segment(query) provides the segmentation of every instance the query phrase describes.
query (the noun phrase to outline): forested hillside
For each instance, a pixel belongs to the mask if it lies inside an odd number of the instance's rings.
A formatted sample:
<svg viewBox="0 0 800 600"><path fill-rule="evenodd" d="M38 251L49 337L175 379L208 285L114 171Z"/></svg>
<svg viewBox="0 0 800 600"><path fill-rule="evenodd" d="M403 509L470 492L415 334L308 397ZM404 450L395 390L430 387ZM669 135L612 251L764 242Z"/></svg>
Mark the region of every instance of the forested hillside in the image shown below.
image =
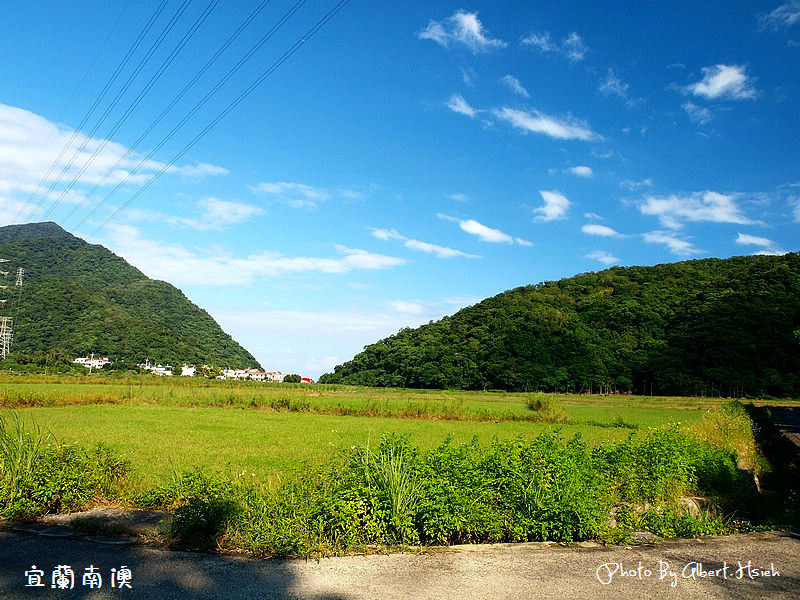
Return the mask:
<svg viewBox="0 0 800 600"><path fill-rule="evenodd" d="M178 289L167 283L150 279L129 264L100 245L92 245L70 234L53 222L0 227L0 258L7 259L0 269L9 272L2 283L10 286L0 293L7 301L0 309L0 314L14 317L14 336L12 350L13 354L65 353L71 356L84 356L92 352L132 364L147 359L179 365L183 363L244 367L258 367L256 359L222 330L209 314L195 305ZM25 270L24 283L21 289L13 287L15 271L19 266Z"/></svg>
<svg viewBox="0 0 800 600"><path fill-rule="evenodd" d="M635 393L800 396L800 254L698 260L647 267L616 268L510 290L433 323L414 329L407 329L369 346L319 381L402 387L564 391L612 390Z"/></svg>

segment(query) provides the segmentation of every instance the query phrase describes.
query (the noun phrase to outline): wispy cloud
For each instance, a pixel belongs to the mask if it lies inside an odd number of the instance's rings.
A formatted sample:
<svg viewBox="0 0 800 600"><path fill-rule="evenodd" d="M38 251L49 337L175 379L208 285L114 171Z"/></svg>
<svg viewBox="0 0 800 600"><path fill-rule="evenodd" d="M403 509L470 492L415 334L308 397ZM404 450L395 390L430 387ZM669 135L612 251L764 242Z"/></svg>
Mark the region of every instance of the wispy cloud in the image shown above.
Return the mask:
<svg viewBox="0 0 800 600"><path fill-rule="evenodd" d="M692 121L701 125L708 124L712 119L711 113L709 109L705 107L701 107L691 102L686 102L681 107L689 116Z"/></svg>
<svg viewBox="0 0 800 600"><path fill-rule="evenodd" d="M587 224L582 227L582 232L588 235L591 235L605 237L617 237L621 235L617 231L610 227L598 224Z"/></svg>
<svg viewBox="0 0 800 600"><path fill-rule="evenodd" d="M703 76L702 80L683 88L686 93L712 100L721 98L738 100L756 98L758 94L754 87L751 79L747 75L745 66L717 64L713 66L702 68Z"/></svg>
<svg viewBox="0 0 800 600"><path fill-rule="evenodd" d="M608 69L606 76L600 83L599 90L602 95L608 97L616 97L622 100L629 109L644 101L640 98L635 98L631 96L629 89L629 84L622 81L616 74L613 69Z"/></svg>
<svg viewBox="0 0 800 600"><path fill-rule="evenodd" d="M510 75L505 75L500 79L501 83L514 93L525 98L529 97L528 91L522 86L520 82L517 78Z"/></svg>
<svg viewBox="0 0 800 600"><path fill-rule="evenodd" d="M198 230L223 230L232 225L243 223L257 216L264 214L264 210L260 207L239 202L222 200L214 197L200 199L196 204L201 211L200 218L172 217L177 222Z"/></svg>
<svg viewBox="0 0 800 600"><path fill-rule="evenodd" d="M468 104L467 101L459 94L453 93L446 103L447 108L454 112L465 115L471 118L475 117L478 111Z"/></svg>
<svg viewBox="0 0 800 600"><path fill-rule="evenodd" d="M452 194L447 194L447 198L451 200L456 202L460 202L464 203L469 202L469 198L466 194L460 193L450 193Z"/></svg>
<svg viewBox="0 0 800 600"><path fill-rule="evenodd" d="M439 258L446 259L458 257L471 258L480 258L479 256L466 253L459 250L430 243L406 237L393 229L385 229L370 227L371 235L376 238L386 241L402 241L406 248L434 255Z"/></svg>
<svg viewBox="0 0 800 600"><path fill-rule="evenodd" d="M780 248L774 241L767 238L746 234L739 232L735 241L735 243L740 245L755 246L762 249L754 253L756 254L761 255L781 255L786 254L786 251Z"/></svg>
<svg viewBox="0 0 800 600"><path fill-rule="evenodd" d="M568 169L568 172L576 176L583 178L589 178L593 177L594 173L591 167L583 165L575 166Z"/></svg>
<svg viewBox="0 0 800 600"><path fill-rule="evenodd" d="M416 315L423 314L426 310L426 306L419 302L411 302L403 300L395 300L390 302L390 305L396 312L405 314Z"/></svg>
<svg viewBox="0 0 800 600"><path fill-rule="evenodd" d="M199 178L209 176L229 175L229 170L223 167L206 163L199 163L194 165L187 165L177 168L173 167L166 172L175 172L185 177L194 178Z"/></svg>
<svg viewBox="0 0 800 600"><path fill-rule="evenodd" d="M334 246L335 255L326 257L288 256L275 252L265 252L239 256L216 249L191 249L179 244L171 244L144 237L138 228L130 225L120 225L112 223L105 228L106 233L102 243L151 277L168 281L176 285L249 285L260 279L272 279L292 274L312 273L341 274L361 270L379 270L392 268L408 263L405 259L366 251L338 244Z"/></svg>
<svg viewBox="0 0 800 600"><path fill-rule="evenodd" d="M13 220L18 214L23 218L34 217L51 206L50 200L70 204L89 204L89 186L111 186L123 183L136 187L149 181L159 172L193 178L227 174L226 168L205 163L169 166L161 162L149 160L122 145L106 139L89 137L82 133L54 123L32 112L21 108L0 104L0 218L7 214L6 222Z"/></svg>
<svg viewBox="0 0 800 600"><path fill-rule="evenodd" d="M538 222L547 222L565 219L568 210L571 204L569 200L562 194L556 191L540 191L540 195L544 201L544 205L534 209L534 220Z"/></svg>
<svg viewBox="0 0 800 600"><path fill-rule="evenodd" d="M657 217L662 225L670 229L681 229L685 222L703 222L745 224L752 224L757 223L743 215L737 205L735 196L722 194L712 191L705 191L683 196L673 195L664 197L646 196L639 208L642 214Z"/></svg>
<svg viewBox="0 0 800 600"><path fill-rule="evenodd" d="M621 262L619 258L603 250L594 250L586 255L587 258L594 260L606 265L612 265Z"/></svg>
<svg viewBox="0 0 800 600"><path fill-rule="evenodd" d="M696 254L702 254L704 251L694 247L692 243L677 236L674 232L655 231L644 234L643 238L645 242L653 244L661 244L666 246L673 254L684 257Z"/></svg>
<svg viewBox="0 0 800 600"><path fill-rule="evenodd" d="M476 237L481 241L491 243L496 243L515 244L525 247L531 247L533 243L521 238L512 236L500 230L489 227L473 219L461 219L445 214L439 213L436 217L458 224L460 229L465 232Z"/></svg>
<svg viewBox="0 0 800 600"><path fill-rule="evenodd" d="M498 229L491 228L473 219L464 220L459 222L459 227L464 231L479 238L482 242L499 243L513 243L513 238L507 234Z"/></svg>
<svg viewBox="0 0 800 600"><path fill-rule="evenodd" d="M428 24L417 36L421 39L429 39L447 48L453 45L461 45L467 47L475 54L506 47L507 43L499 39L491 38L478 18L477 13L458 10L451 16L441 21L431 19Z"/></svg>
<svg viewBox="0 0 800 600"><path fill-rule="evenodd" d="M553 42L548 31L531 33L521 40L521 45L534 47L545 53L551 53L564 56L571 62L578 62L584 58L588 48L584 41L576 32L572 32L566 36L559 42Z"/></svg>
<svg viewBox="0 0 800 600"><path fill-rule="evenodd" d="M762 27L769 28L776 30L790 27L800 22L800 0L791 0L779 6L769 13L759 16L759 22Z"/></svg>
<svg viewBox="0 0 800 600"><path fill-rule="evenodd" d="M510 124L516 128L526 132L543 134L556 139L589 141L599 138L586 123L571 118L561 119L547 115L538 111L529 112L508 107L492 110L495 117Z"/></svg>
<svg viewBox="0 0 800 600"><path fill-rule="evenodd" d="M652 178L646 178L639 181L629 179L625 179L619 182L621 187L630 191L634 191L640 189L644 187L652 187L654 184Z"/></svg>
<svg viewBox="0 0 800 600"><path fill-rule="evenodd" d="M788 201L789 205L793 210L794 221L800 223L800 197L791 197Z"/></svg>
<svg viewBox="0 0 800 600"><path fill-rule="evenodd" d="M263 182L250 187L251 191L298 209L315 209L319 204L332 198L337 198L345 200L356 200L362 197L361 193L347 189L330 189L315 187L304 183L280 181L278 182Z"/></svg>

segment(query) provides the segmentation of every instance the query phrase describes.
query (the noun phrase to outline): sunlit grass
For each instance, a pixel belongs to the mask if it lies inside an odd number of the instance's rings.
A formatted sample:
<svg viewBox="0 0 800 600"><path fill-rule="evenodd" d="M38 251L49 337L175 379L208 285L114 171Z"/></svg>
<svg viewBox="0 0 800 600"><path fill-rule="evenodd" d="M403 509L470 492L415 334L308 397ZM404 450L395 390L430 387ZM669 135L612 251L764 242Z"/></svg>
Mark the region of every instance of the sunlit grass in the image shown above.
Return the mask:
<svg viewBox="0 0 800 600"><path fill-rule="evenodd" d="M317 465L343 450L378 440L386 431L408 436L411 443L423 449L434 448L450 435L455 443L469 442L475 436L484 444L494 439L529 438L554 429L564 438L579 433L590 444L625 439L629 434L670 423L690 425L722 405L722 399L557 395L552 397L572 422L557 424L524 421L533 413L528 406L529 394L372 388L356 387L223 382L184 378L123 380L74 378L24 378L3 376L0 380L0 406L16 411L26 423L36 422L54 432L64 441L83 444L106 443L131 463L130 478L138 487L166 480L173 473L190 467L246 473L265 482L291 470L302 468L304 460Z"/></svg>

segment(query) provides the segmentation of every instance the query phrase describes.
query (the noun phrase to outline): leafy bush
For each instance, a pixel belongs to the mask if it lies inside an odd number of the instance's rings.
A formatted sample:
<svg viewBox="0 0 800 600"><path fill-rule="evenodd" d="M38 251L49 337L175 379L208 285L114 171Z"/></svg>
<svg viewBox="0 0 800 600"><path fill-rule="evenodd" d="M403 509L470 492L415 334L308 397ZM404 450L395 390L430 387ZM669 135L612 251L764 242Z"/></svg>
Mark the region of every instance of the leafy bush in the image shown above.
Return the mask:
<svg viewBox="0 0 800 600"><path fill-rule="evenodd" d="M95 500L113 498L116 494L118 484L125 475L127 464L115 456L110 449L100 444L91 447L63 444L34 424L31 430L26 430L18 416L13 412L11 417L0 416L0 515L10 519L27 519L48 513L81 509Z"/></svg>
<svg viewBox="0 0 800 600"><path fill-rule="evenodd" d="M527 403L528 408L535 413L536 417L534 421L556 423L564 423L572 421L571 417L567 414L555 398L551 395L539 392L533 394L528 398Z"/></svg>

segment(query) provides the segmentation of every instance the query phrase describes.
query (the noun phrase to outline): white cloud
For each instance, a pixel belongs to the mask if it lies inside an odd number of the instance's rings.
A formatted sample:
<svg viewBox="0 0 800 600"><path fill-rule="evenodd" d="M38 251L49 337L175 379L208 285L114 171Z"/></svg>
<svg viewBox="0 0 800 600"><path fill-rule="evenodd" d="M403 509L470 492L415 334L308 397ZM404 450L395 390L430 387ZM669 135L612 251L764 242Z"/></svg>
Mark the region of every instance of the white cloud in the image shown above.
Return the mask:
<svg viewBox="0 0 800 600"><path fill-rule="evenodd" d="M582 165L580 166L571 167L569 170L570 173L579 177L586 178L591 178L594 174L593 170L588 166L584 166Z"/></svg>
<svg viewBox="0 0 800 600"><path fill-rule="evenodd" d="M516 237L515 236L514 241L519 245L525 247L531 247L535 245L531 242L522 238Z"/></svg>
<svg viewBox="0 0 800 600"><path fill-rule="evenodd" d="M169 222L177 222L198 230L223 230L231 225L243 223L265 212L261 207L239 202L227 201L211 197L201 199L196 203L202 212L199 219L194 219L182 217L164 217Z"/></svg>
<svg viewBox="0 0 800 600"><path fill-rule="evenodd" d="M769 13L759 16L759 23L764 27L775 29L788 28L800 22L800 0L791 0L779 6Z"/></svg>
<svg viewBox="0 0 800 600"><path fill-rule="evenodd" d="M530 112L507 107L491 111L496 117L525 132L540 133L556 139L563 139L570 140L574 139L586 141L595 139L599 137L587 124L570 118L566 119L560 119L546 115L538 111Z"/></svg>
<svg viewBox="0 0 800 600"><path fill-rule="evenodd" d="M594 250L586 255L586 257L592 260L598 261L606 265L612 265L621 262L619 258L605 251L601 250Z"/></svg>
<svg viewBox="0 0 800 600"><path fill-rule="evenodd" d="M701 68L704 76L702 80L686 87L685 91L694 95L710 99L724 98L731 99L754 99L757 95L757 91L753 88L751 79L746 75L744 66L718 64L713 66Z"/></svg>
<svg viewBox="0 0 800 600"><path fill-rule="evenodd" d="M453 201L460 202L465 202L463 203L469 202L469 200L468 196L462 193L451 193L453 194L448 194L447 197L448 198Z"/></svg>
<svg viewBox="0 0 800 600"><path fill-rule="evenodd" d="M451 44L467 46L473 53L478 53L506 47L507 43L502 40L490 38L476 14L458 10L453 15L442 21L430 20L426 28L417 34L420 39L428 39L436 42L447 49Z"/></svg>
<svg viewBox="0 0 800 600"><path fill-rule="evenodd" d="M574 31L562 39L560 43L553 42L549 32L539 32L530 34L521 40L522 45L535 47L544 52L558 54L566 57L572 62L577 62L584 58L588 48L582 38Z"/></svg>
<svg viewBox="0 0 800 600"><path fill-rule="evenodd" d="M786 254L786 251L778 247L778 245L773 241L767 238L740 233L738 233L735 243L742 245L749 245L763 248L754 254L763 255L781 255Z"/></svg>
<svg viewBox="0 0 800 600"><path fill-rule="evenodd" d="M138 229L129 225L112 224L106 226L106 237L103 244L151 277L168 281L176 285L248 285L259 279L270 279L290 274L311 273L341 274L356 270L373 270L386 269L407 264L405 259L369 252L340 245L333 246L340 256L328 257L291 257L275 252L265 252L238 257L218 249L191 249L179 244L171 244L142 237Z"/></svg>
<svg viewBox="0 0 800 600"><path fill-rule="evenodd" d="M386 241L393 240L403 240L407 239L394 229L370 228L372 237Z"/></svg>
<svg viewBox="0 0 800 600"><path fill-rule="evenodd" d="M332 199L338 199L346 201L360 200L364 196L359 192L343 188L330 189L315 187L304 183L279 181L280 182L263 182L253 186L249 186L250 190L256 193L298 209L315 209L320 203Z"/></svg>
<svg viewBox="0 0 800 600"><path fill-rule="evenodd" d="M773 241L767 238L749 235L749 234L738 233L738 235L735 241L737 244L744 245L753 245L765 247L771 247L775 245Z"/></svg>
<svg viewBox="0 0 800 600"><path fill-rule="evenodd" d="M674 254L681 256L689 256L695 254L700 254L704 252L696 248L688 241L680 238L673 232L655 231L643 235L644 241L648 243L665 245Z"/></svg>
<svg viewBox="0 0 800 600"><path fill-rule="evenodd" d="M800 222L800 197L793 197L788 199L789 204L793 209L793 216L795 222Z"/></svg>
<svg viewBox="0 0 800 600"><path fill-rule="evenodd" d="M513 238L507 234L499 230L488 227L473 219L468 219L459 223L459 227L464 231L479 238L481 241L493 243L513 243Z"/></svg>
<svg viewBox="0 0 800 600"><path fill-rule="evenodd" d="M582 227L582 232L588 235L592 235L606 237L615 237L620 235L617 231L610 227L602 225L596 224L587 224Z"/></svg>
<svg viewBox="0 0 800 600"><path fill-rule="evenodd" d="M445 259L458 257L471 258L480 258L479 256L468 254L458 250L414 239L410 239L393 229L370 228L372 236L385 241L395 240L396 241L402 241L404 246L409 249L431 254L439 258Z"/></svg>
<svg viewBox="0 0 800 600"><path fill-rule="evenodd" d="M705 222L743 224L752 224L756 222L744 216L735 202L735 195L726 195L711 191L706 191L684 196L673 195L665 197L646 196L644 201L639 207L642 214L652 216L657 216L662 225L671 229L681 229L684 222Z"/></svg>
<svg viewBox="0 0 800 600"><path fill-rule="evenodd" d="M177 173L186 177L196 178L209 176L229 175L229 170L220 166L204 163L199 163L195 165L189 165L178 167L173 166L166 172L172 172Z"/></svg>
<svg viewBox="0 0 800 600"><path fill-rule="evenodd" d="M564 195L556 191L540 191L540 194L545 203L543 206L537 208L533 211L535 215L534 220L538 222L547 222L565 219L569 207L571 203Z"/></svg>
<svg viewBox="0 0 800 600"><path fill-rule="evenodd" d="M478 256L465 253L459 250L413 239L409 239L404 242L404 246L409 249L416 250L436 255L439 258L452 258L456 257L479 258Z"/></svg>
<svg viewBox="0 0 800 600"><path fill-rule="evenodd" d="M507 88L516 94L526 98L528 98L529 94L527 90L522 86L520 82L517 78L510 75L504 75L500 80Z"/></svg>
<svg viewBox="0 0 800 600"><path fill-rule="evenodd" d="M471 118L475 117L478 111L471 106L470 106L462 96L454 93L448 100L446 104L447 108L454 112L465 115Z"/></svg>
<svg viewBox="0 0 800 600"><path fill-rule="evenodd" d="M390 306L397 312L405 314L419 315L424 313L426 311L426 307L422 304L417 302L410 302L402 300L396 300L391 302L390 301Z"/></svg>
<svg viewBox="0 0 800 600"><path fill-rule="evenodd" d="M623 100L628 109L644 101L640 98L632 98L629 91L629 84L622 81L615 73L613 69L609 69L606 76L600 83L599 90L602 95L608 97L613 96Z"/></svg>
<svg viewBox="0 0 800 600"><path fill-rule="evenodd" d="M55 202L76 205L89 205L88 188L117 185L124 182L132 186L138 186L150 180L162 170L166 173L192 177L227 174L227 169L204 163L186 166L170 166L154 160L143 160L142 156L115 142L100 138L92 138L82 133L54 123L34 113L21 108L0 104L0 217L9 223L19 218L23 220L40 216ZM19 196L26 196L24 202Z"/></svg>
<svg viewBox="0 0 800 600"><path fill-rule="evenodd" d="M620 181L620 186L630 191L634 191L641 188L646 187L652 187L654 184L652 178L647 178L643 180L639 181L627 179Z"/></svg>
<svg viewBox="0 0 800 600"><path fill-rule="evenodd" d="M691 120L701 125L704 125L708 123L712 120L711 113L709 109L705 107L701 107L691 102L687 102L682 105L683 110L688 114Z"/></svg>
<svg viewBox="0 0 800 600"><path fill-rule="evenodd" d="M279 181L281 182L263 182L251 187L252 191L260 193L285 203L295 208L304 209L312 209L317 207L319 203L330 199L331 195L328 191L323 189L314 187L303 183Z"/></svg>

